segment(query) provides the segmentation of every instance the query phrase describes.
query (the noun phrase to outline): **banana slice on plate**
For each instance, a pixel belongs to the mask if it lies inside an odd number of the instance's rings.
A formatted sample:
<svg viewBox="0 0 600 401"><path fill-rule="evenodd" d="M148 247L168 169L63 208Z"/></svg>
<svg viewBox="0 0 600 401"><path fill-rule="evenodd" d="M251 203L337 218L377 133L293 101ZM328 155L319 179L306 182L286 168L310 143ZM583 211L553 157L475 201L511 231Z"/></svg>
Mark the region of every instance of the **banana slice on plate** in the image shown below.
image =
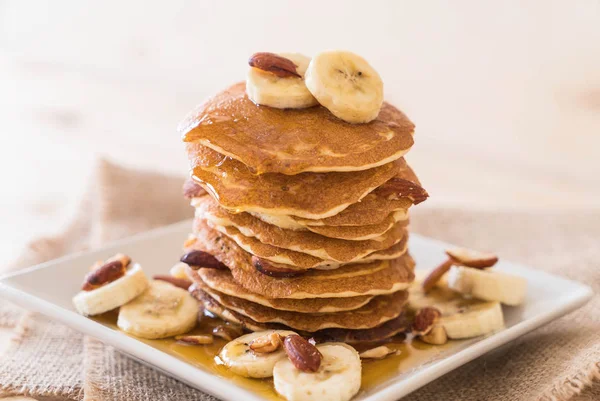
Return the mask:
<svg viewBox="0 0 600 401"><path fill-rule="evenodd" d="M354 53L342 51L328 51L317 54L311 61L305 74L305 81L308 89L321 105L325 107L338 118L351 123L366 123L376 119L383 103L383 82L376 70L371 67L367 61Z"/></svg>
<svg viewBox="0 0 600 401"><path fill-rule="evenodd" d="M502 309L499 302L488 302L475 299L468 299L449 288L446 280L440 280L435 287L425 294L419 281L415 281L409 291L409 309L417 311L426 307L432 307L438 309L442 314L437 324L445 329L447 337L451 339L463 339L475 337L498 331L504 327L504 321Z"/></svg>
<svg viewBox="0 0 600 401"><path fill-rule="evenodd" d="M267 330L244 335L233 340L224 346L219 355L220 360L233 372L246 377L259 378L265 378L273 376L273 370L276 363L287 356L281 346L273 352L263 353L254 352L250 348L250 344L255 340L262 337L267 337L273 333L277 333L282 337L295 334L293 331L275 330Z"/></svg>
<svg viewBox="0 0 600 401"><path fill-rule="evenodd" d="M196 325L199 308L198 301L190 295L187 291L164 281L152 280L146 292L120 308L117 323L120 329L141 338L154 339L170 337L188 332Z"/></svg>
<svg viewBox="0 0 600 401"><path fill-rule="evenodd" d="M276 55L268 53L258 53L257 55L263 57L282 57L291 61L296 67L296 72L298 76L278 76L277 74L254 67L250 67L247 75L246 84L246 91L249 98L254 102L258 104L283 109L290 108L294 109L311 107L319 104L307 88L304 81L304 74L310 62L310 58L301 54L295 53L283 53Z"/></svg>
<svg viewBox="0 0 600 401"><path fill-rule="evenodd" d="M107 284L89 291L80 291L73 299L73 303L77 312L85 316L92 316L101 314L119 307L130 301L145 291L149 284L148 280L139 264L135 264L127 270L123 276Z"/></svg>
<svg viewBox="0 0 600 401"><path fill-rule="evenodd" d="M527 290L527 283L525 279L520 277L499 272L492 269L488 269L484 270L459 266L454 266L449 271L447 275L448 288L449 288L462 294L489 301L496 301L504 304L513 306L520 305L524 301Z"/></svg>
<svg viewBox="0 0 600 401"><path fill-rule="evenodd" d="M282 359L276 363L273 371L274 387L278 393L290 401L308 401L312 400L327 401L348 401L359 391L361 384L361 361L358 352L353 348L343 343L325 343L316 347L322 353L321 365L315 373L303 372L296 368L288 358Z"/></svg>

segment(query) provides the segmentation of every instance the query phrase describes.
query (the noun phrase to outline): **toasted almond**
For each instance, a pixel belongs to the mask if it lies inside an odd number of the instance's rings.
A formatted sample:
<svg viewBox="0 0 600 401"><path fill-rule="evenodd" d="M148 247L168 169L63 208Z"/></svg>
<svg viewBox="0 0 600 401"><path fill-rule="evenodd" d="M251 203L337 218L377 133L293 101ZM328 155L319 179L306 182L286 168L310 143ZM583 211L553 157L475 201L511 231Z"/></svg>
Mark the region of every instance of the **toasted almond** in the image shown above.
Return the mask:
<svg viewBox="0 0 600 401"><path fill-rule="evenodd" d="M440 325L434 325L432 329L426 334L419 337L423 342L434 345L442 345L448 342L448 339L446 331L444 327Z"/></svg>
<svg viewBox="0 0 600 401"><path fill-rule="evenodd" d="M212 335L181 335L175 337L175 340L188 344L195 345L202 345L211 344L215 341Z"/></svg>
<svg viewBox="0 0 600 401"><path fill-rule="evenodd" d="M190 280L177 278L169 275L154 275L152 279L157 280L168 282L175 286L183 289L188 290L192 283Z"/></svg>
<svg viewBox="0 0 600 401"><path fill-rule="evenodd" d="M421 336L428 334L430 332L441 316L441 312L437 309L432 307L425 307L417 312L412 325L412 330L413 334Z"/></svg>
<svg viewBox="0 0 600 401"><path fill-rule="evenodd" d="M227 323L219 325L213 328L212 332L214 336L222 338L228 341L230 341L241 336L243 334L243 330L241 326L233 324Z"/></svg>
<svg viewBox="0 0 600 401"><path fill-rule="evenodd" d="M192 267L201 268L227 269L227 266L226 266L209 253L197 250L193 250L185 254L181 257L180 261Z"/></svg>
<svg viewBox="0 0 600 401"><path fill-rule="evenodd" d="M103 264L96 262L94 270L90 271L85 277L82 286L82 291L91 291L104 285L114 281L125 275L127 267L130 264L131 260L128 256L121 254L116 254L116 255L106 260Z"/></svg>
<svg viewBox="0 0 600 401"><path fill-rule="evenodd" d="M375 190L375 193L389 199L397 199L405 197L410 199L415 205L425 201L429 196L426 190L420 186L408 180L396 177L394 177Z"/></svg>
<svg viewBox="0 0 600 401"><path fill-rule="evenodd" d="M484 269L485 268L491 267L498 262L498 258L495 254L488 252L482 252L464 248L452 248L446 250L446 253L456 264L468 267Z"/></svg>
<svg viewBox="0 0 600 401"><path fill-rule="evenodd" d="M300 79L301 75L297 73L297 66L291 60L273 53L265 52L259 52L252 55L248 61L250 66L273 74L279 77L285 78L286 77L296 77Z"/></svg>
<svg viewBox="0 0 600 401"><path fill-rule="evenodd" d="M422 285L424 292L427 292L434 288L437 283L442 277L446 273L450 270L454 263L453 259L448 259L443 263L430 272L423 282Z"/></svg>
<svg viewBox="0 0 600 401"><path fill-rule="evenodd" d="M316 346L310 343L299 335L289 335L284 340L284 348L288 357L294 366L301 371L306 372L316 372L319 368L321 363L322 355L316 347Z"/></svg>
<svg viewBox="0 0 600 401"><path fill-rule="evenodd" d="M367 350L359 354L361 359L382 359L392 354L396 355L400 354L400 351L396 351L391 349L384 345Z"/></svg>
<svg viewBox="0 0 600 401"><path fill-rule="evenodd" d="M252 256L252 263L256 270L263 274L271 277L280 278L288 278L303 275L306 271L284 268L278 267L267 261L256 256Z"/></svg>
<svg viewBox="0 0 600 401"><path fill-rule="evenodd" d="M282 343L281 336L277 333L270 333L270 334L259 337L255 339L249 344L249 348L256 353L270 353L275 351L281 347Z"/></svg>

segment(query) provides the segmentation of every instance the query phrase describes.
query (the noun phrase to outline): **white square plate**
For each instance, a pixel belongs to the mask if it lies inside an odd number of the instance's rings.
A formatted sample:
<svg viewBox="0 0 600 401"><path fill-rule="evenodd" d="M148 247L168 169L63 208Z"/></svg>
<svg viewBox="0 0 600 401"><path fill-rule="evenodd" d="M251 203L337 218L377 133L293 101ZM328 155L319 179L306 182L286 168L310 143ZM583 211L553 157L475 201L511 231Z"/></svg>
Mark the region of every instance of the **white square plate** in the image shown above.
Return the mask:
<svg viewBox="0 0 600 401"><path fill-rule="evenodd" d="M96 260L108 258L117 252L125 253L141 264L148 275L163 274L178 260L182 252L181 247L190 230L191 221L185 221L123 240L94 251L74 254L27 269L0 279L0 296L30 310L40 312L55 320L98 339L161 371L190 385L226 400L264 400L260 396L237 385L122 333L76 313L71 302L72 295L78 293L83 275ZM435 358L398 374L366 391L360 392L356 400L396 400L450 371L532 330L582 306L592 297L592 290L587 286L523 266L502 261L497 264L498 269L524 277L528 280L528 296L522 307L504 309L506 325L505 329L490 336L459 342L446 348ZM448 244L415 235L411 235L410 248L419 268L430 269L439 263Z"/></svg>

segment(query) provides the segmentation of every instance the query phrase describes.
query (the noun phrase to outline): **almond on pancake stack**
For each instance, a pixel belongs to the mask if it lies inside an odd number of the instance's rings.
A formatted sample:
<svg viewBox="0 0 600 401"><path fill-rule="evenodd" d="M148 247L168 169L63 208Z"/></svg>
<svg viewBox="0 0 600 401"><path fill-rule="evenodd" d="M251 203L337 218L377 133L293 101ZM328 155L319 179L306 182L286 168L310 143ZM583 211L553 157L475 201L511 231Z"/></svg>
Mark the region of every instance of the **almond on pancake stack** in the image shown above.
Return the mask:
<svg viewBox="0 0 600 401"><path fill-rule="evenodd" d="M189 265L188 274L194 282L192 293L212 313L254 331L279 328L350 343L382 340L405 330L408 324L403 313L407 298L407 288L414 279L414 262L408 251L408 209L429 196L403 158L413 144L413 125L403 113L383 100L383 85L379 76L363 58L347 52L324 52L311 59L298 54L257 53L251 59L246 83L235 84L198 107L180 125L192 169L191 177L183 189L196 211L192 234L186 243L182 261Z"/></svg>

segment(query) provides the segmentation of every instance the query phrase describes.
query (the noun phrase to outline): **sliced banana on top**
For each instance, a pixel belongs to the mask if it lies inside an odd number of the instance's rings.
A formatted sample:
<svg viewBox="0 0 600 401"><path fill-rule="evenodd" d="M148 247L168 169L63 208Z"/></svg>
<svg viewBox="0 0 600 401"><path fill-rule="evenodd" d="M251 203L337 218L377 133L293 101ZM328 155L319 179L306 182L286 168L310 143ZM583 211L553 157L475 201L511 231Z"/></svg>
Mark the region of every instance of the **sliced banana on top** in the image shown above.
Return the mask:
<svg viewBox="0 0 600 401"><path fill-rule="evenodd" d="M292 108L305 108L314 106L318 104L317 100L313 96L307 88L304 81L304 74L310 62L310 58L301 54L295 53L282 53L277 55L291 60L296 67L296 73L300 76L286 76L282 77L270 72L254 67L250 67L247 75L246 84L246 91L249 98L255 103L281 109ZM264 57L268 57L269 53L260 53Z"/></svg>
<svg viewBox="0 0 600 401"><path fill-rule="evenodd" d="M273 371L274 387L278 393L290 401L348 401L359 391L361 384L361 361L358 352L353 348L343 343L325 343L316 347L322 354L320 367L315 373L303 372L296 368L289 359L285 358L276 363Z"/></svg>
<svg viewBox="0 0 600 401"><path fill-rule="evenodd" d="M123 276L109 283L90 291L80 291L73 299L73 303L77 312L85 316L92 316L101 314L119 307L130 301L145 291L149 284L147 277L139 264L135 264L127 270Z"/></svg>
<svg viewBox="0 0 600 401"><path fill-rule="evenodd" d="M419 281L415 281L409 291L409 309L417 311L426 307L432 307L438 309L442 315L437 324L445 329L448 339L465 339L487 334L500 330L504 327L504 321L502 309L499 302L489 302L473 299L466 299L460 294L448 288L447 280L442 280L432 289L425 294Z"/></svg>
<svg viewBox="0 0 600 401"><path fill-rule="evenodd" d="M472 296L479 299L490 301L496 301L508 305L514 306L519 305L524 301L527 290L527 282L524 278L500 272L490 269L485 270L459 266L453 266L449 271L447 275L447 282L449 288L462 294Z"/></svg>
<svg viewBox="0 0 600 401"><path fill-rule="evenodd" d="M186 291L165 281L153 280L147 290L141 295L120 308L117 324L120 329L141 338L152 339L165 338L185 333L193 329L196 324L199 310L199 302Z"/></svg>
<svg viewBox="0 0 600 401"><path fill-rule="evenodd" d="M378 73L369 64L365 59L353 53L344 51L327 51L318 54L312 59L305 74L305 81L308 89L321 105L325 107L338 118L351 123L366 123L375 119L378 115L383 102L383 83Z"/></svg>
<svg viewBox="0 0 600 401"><path fill-rule="evenodd" d="M224 346L219 355L220 360L233 372L246 377L259 378L271 377L273 374L273 368L277 362L287 357L282 347L272 352L264 353L253 352L250 348L250 344L258 338L267 337L273 333L277 333L282 337L295 334L293 331L277 330L266 330L268 331L253 332L234 339Z"/></svg>

